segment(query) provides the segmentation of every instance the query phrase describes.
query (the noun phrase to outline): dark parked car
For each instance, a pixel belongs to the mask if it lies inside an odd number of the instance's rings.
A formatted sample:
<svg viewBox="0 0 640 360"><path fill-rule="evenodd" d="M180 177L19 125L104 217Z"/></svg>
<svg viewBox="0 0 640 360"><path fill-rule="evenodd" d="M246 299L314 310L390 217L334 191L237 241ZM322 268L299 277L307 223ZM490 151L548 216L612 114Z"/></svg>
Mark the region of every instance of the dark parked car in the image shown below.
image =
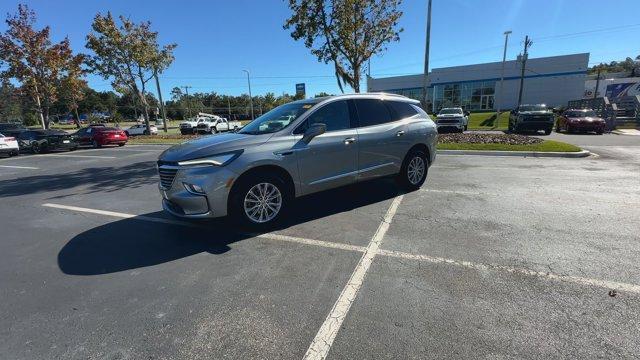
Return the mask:
<svg viewBox="0 0 640 360"><path fill-rule="evenodd" d="M28 150L36 154L56 150L77 150L78 144L71 135L66 132L59 130L45 130L39 129L37 130L27 130L20 133L18 137L19 146L21 150Z"/></svg>
<svg viewBox="0 0 640 360"><path fill-rule="evenodd" d="M113 145L124 146L129 138L123 130L111 127L99 126L91 126L78 130L74 135L74 136L80 145L90 145L95 148L99 148L105 145Z"/></svg>
<svg viewBox="0 0 640 360"><path fill-rule="evenodd" d="M550 134L553 128L555 122L555 118L552 110L543 104L537 104L533 105L521 105L517 108L511 111L509 119L509 132L534 131L543 130L547 136Z"/></svg>
<svg viewBox="0 0 640 360"><path fill-rule="evenodd" d="M21 124L17 123L0 123L0 133L4 134L5 136L14 137L18 137L19 134L24 131L29 130Z"/></svg>
<svg viewBox="0 0 640 360"><path fill-rule="evenodd" d="M597 115L592 109L568 109L559 118L556 125L556 132L565 131L570 134L575 131L580 132L594 132L601 135L605 130L606 126L605 120L597 116Z"/></svg>

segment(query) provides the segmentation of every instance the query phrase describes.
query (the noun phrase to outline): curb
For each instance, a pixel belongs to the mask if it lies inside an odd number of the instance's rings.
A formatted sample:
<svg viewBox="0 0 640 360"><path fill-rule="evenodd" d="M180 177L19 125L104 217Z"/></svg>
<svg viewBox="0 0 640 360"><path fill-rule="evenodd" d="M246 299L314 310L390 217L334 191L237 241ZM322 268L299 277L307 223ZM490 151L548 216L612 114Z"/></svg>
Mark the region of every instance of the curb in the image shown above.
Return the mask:
<svg viewBox="0 0 640 360"><path fill-rule="evenodd" d="M525 151L500 151L478 150L437 150L437 155L471 155L494 156L507 156L530 157L545 157L568 158L582 158L591 155L591 152L587 150L583 150L578 152L547 152Z"/></svg>

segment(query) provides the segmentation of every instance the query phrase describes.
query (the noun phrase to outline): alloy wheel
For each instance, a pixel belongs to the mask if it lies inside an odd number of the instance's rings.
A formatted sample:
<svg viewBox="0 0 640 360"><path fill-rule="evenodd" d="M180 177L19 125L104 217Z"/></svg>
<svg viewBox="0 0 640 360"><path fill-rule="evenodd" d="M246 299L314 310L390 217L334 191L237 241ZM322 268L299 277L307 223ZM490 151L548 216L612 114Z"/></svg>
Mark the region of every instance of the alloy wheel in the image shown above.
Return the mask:
<svg viewBox="0 0 640 360"><path fill-rule="evenodd" d="M249 220L255 223L265 223L274 219L279 213L282 207L283 198L281 193L277 186L270 183L262 182L264 183L259 183L250 188L244 199L244 211Z"/></svg>
<svg viewBox="0 0 640 360"><path fill-rule="evenodd" d="M411 159L407 168L407 175L409 182L413 185L417 185L422 179L425 173L425 163L423 158L416 156Z"/></svg>

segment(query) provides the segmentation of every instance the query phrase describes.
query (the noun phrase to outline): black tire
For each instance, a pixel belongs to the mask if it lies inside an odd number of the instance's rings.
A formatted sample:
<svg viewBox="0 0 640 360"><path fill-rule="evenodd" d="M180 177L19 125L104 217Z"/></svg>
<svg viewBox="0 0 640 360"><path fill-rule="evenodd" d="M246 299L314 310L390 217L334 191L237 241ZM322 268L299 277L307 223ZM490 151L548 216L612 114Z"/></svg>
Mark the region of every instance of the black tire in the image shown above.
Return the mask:
<svg viewBox="0 0 640 360"><path fill-rule="evenodd" d="M100 148L103 146L100 144L95 140L93 140L92 143L92 147L95 148Z"/></svg>
<svg viewBox="0 0 640 360"><path fill-rule="evenodd" d="M565 130L567 134L573 133L573 129L570 127L571 126L567 124Z"/></svg>
<svg viewBox="0 0 640 360"><path fill-rule="evenodd" d="M40 144L36 141L34 141L31 145L31 149L32 153L37 154L38 154L42 153L42 148Z"/></svg>
<svg viewBox="0 0 640 360"><path fill-rule="evenodd" d="M192 131L180 130L180 132L182 135L186 135L194 133Z"/></svg>
<svg viewBox="0 0 640 360"><path fill-rule="evenodd" d="M233 189L230 195L229 208L229 215L242 226L257 230L266 230L281 222L285 215L293 198L292 191L284 180L277 175L265 173L261 173L254 176L248 176L240 179ZM270 184L276 187L281 195L281 205L275 216L270 220L263 222L257 222L250 217L245 210L244 203L247 196L250 190L259 184L265 183Z"/></svg>
<svg viewBox="0 0 640 360"><path fill-rule="evenodd" d="M75 151L79 148L76 146L71 148L70 147L70 151Z"/></svg>
<svg viewBox="0 0 640 360"><path fill-rule="evenodd" d="M548 128L544 130L545 135L550 135L552 131L552 128Z"/></svg>
<svg viewBox="0 0 640 360"><path fill-rule="evenodd" d="M217 127L216 129L215 127L211 129L210 132L212 134L217 134L218 132Z"/></svg>
<svg viewBox="0 0 640 360"><path fill-rule="evenodd" d="M558 133L562 132L561 131L559 123L557 123L555 127L555 131Z"/></svg>
<svg viewBox="0 0 640 360"><path fill-rule="evenodd" d="M128 137L130 137L131 136L129 132L127 131L125 131L125 135Z"/></svg>
<svg viewBox="0 0 640 360"><path fill-rule="evenodd" d="M400 171L397 176L397 180L401 187L409 191L413 191L419 189L423 185L426 180L428 173L429 163L429 159L424 151L415 149L411 151L406 155L404 160ZM418 182L410 180L409 171L409 166L415 158L419 158L423 161L424 171L421 179L417 181Z"/></svg>
<svg viewBox="0 0 640 360"><path fill-rule="evenodd" d="M511 122L509 122L508 125L508 131L509 133L513 133L513 127Z"/></svg>
<svg viewBox="0 0 640 360"><path fill-rule="evenodd" d="M466 125L465 124L464 129L463 131L467 131L468 129L468 125Z"/></svg>
<svg viewBox="0 0 640 360"><path fill-rule="evenodd" d="M604 131L602 130L597 130L596 133L598 135L603 135Z"/></svg>
<svg viewBox="0 0 640 360"><path fill-rule="evenodd" d="M125 146L125 143L119 143L118 146L121 147Z"/></svg>
<svg viewBox="0 0 640 360"><path fill-rule="evenodd" d="M150 134L149 130L144 130L143 133L143 135L150 135Z"/></svg>

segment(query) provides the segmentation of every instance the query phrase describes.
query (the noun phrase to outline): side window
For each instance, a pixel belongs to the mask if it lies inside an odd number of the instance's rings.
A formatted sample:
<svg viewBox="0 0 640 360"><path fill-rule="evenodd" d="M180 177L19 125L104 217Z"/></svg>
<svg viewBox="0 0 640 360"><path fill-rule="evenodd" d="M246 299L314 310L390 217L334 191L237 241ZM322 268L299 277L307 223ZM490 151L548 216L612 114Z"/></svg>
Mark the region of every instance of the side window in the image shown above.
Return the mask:
<svg viewBox="0 0 640 360"><path fill-rule="evenodd" d="M396 101L386 101L385 103L388 105L391 111L393 119L392 121L402 120L418 114L414 107L413 107L408 103Z"/></svg>
<svg viewBox="0 0 640 360"><path fill-rule="evenodd" d="M359 123L358 126L363 127L377 125L387 123L392 121L392 118L388 108L381 100L373 99L356 99L355 102L358 114Z"/></svg>
<svg viewBox="0 0 640 360"><path fill-rule="evenodd" d="M350 115L347 101L339 100L325 105L310 115L303 125L297 128L295 132L296 134L303 133L306 128L309 124L320 123L325 123L327 132L348 129L351 127L350 122Z"/></svg>

